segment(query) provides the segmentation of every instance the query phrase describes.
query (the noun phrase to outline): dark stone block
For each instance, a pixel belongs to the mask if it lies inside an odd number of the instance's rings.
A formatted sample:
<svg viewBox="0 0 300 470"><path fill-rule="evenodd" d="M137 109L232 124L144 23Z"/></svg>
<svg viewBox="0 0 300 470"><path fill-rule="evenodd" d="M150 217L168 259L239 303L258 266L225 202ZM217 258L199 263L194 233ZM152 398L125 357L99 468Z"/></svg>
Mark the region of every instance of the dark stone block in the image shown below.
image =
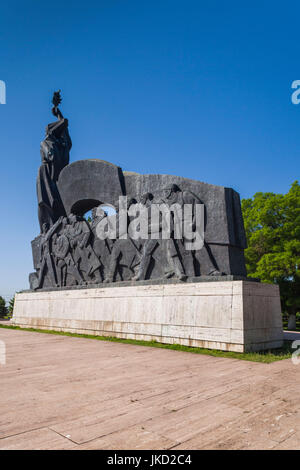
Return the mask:
<svg viewBox="0 0 300 470"><path fill-rule="evenodd" d="M124 194L120 176L121 170L118 166L98 159L88 159L74 162L62 170L57 184L61 199L67 214L73 213L79 215L83 215L89 210L102 204L109 204L117 207L119 196Z"/></svg>

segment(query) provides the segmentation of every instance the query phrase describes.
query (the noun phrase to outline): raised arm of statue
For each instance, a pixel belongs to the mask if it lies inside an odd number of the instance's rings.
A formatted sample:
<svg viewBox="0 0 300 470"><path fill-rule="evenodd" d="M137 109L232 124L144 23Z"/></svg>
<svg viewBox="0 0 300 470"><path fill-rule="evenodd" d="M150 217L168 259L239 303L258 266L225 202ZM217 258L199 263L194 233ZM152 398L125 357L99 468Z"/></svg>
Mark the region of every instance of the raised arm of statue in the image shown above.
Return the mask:
<svg viewBox="0 0 300 470"><path fill-rule="evenodd" d="M62 100L61 95L61 90L57 90L59 91L54 92L52 100L53 105L52 110L52 114L60 120L64 119L62 114L59 108L58 107Z"/></svg>

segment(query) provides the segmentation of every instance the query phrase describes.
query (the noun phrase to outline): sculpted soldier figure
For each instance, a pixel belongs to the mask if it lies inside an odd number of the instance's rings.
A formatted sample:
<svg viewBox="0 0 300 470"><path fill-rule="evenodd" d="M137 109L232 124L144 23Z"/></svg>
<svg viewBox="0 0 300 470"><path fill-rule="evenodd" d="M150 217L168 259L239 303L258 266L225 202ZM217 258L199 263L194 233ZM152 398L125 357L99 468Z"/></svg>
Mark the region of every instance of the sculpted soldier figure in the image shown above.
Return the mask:
<svg viewBox="0 0 300 470"><path fill-rule="evenodd" d="M62 228L59 234L54 233L52 244L52 250L55 261L57 277L58 282L59 286L65 286L67 282L67 277L72 277L75 284L83 285L85 283L76 263L75 262L72 253L71 242L71 238L69 230L70 225L69 224L67 217L62 217Z"/></svg>

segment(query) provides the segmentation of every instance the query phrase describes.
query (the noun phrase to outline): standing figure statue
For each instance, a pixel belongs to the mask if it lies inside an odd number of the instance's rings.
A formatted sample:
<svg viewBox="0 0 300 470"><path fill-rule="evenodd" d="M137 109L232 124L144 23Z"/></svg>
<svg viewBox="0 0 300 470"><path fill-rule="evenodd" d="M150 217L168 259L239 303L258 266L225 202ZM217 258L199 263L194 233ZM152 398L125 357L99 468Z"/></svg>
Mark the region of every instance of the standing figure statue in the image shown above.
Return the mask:
<svg viewBox="0 0 300 470"><path fill-rule="evenodd" d="M41 143L40 150L42 163L38 171L37 184L38 210L39 221L41 230L44 223L48 223L50 227L57 221L60 216L66 216L65 211L56 184L61 171L69 162L69 154L72 144L68 129L68 120L64 118L58 107L61 102L60 90L54 93L52 101L53 105L52 110L53 115L58 119L46 127L46 137Z"/></svg>

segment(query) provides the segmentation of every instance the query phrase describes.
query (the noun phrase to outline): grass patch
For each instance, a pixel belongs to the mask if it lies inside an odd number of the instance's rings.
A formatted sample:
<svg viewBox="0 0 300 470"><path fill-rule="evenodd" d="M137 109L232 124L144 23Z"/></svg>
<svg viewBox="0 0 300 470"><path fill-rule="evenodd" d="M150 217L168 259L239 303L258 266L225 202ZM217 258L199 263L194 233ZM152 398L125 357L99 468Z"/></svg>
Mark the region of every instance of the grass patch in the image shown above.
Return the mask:
<svg viewBox="0 0 300 470"><path fill-rule="evenodd" d="M30 328L24 328L17 326L0 324L0 328L4 328L48 334L90 339L102 341L107 341L128 344L174 350L217 357L231 358L255 362L268 363L291 358L292 353L295 351L291 349L291 341L285 341L282 348L258 352L253 352L241 353L229 351L224 351L194 347L192 347L176 344L166 344L153 341L148 341L127 339L105 336L98 336L85 334L81 334L49 330Z"/></svg>

